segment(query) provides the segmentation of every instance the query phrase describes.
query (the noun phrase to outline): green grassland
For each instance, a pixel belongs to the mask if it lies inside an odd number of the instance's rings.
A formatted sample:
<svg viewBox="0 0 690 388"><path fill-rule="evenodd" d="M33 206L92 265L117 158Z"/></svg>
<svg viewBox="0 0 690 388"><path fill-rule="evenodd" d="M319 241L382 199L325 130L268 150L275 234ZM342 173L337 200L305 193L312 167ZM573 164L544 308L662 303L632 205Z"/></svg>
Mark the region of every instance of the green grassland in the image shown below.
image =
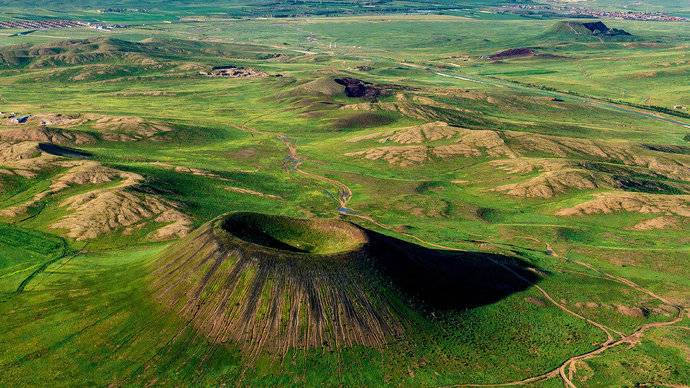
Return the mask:
<svg viewBox="0 0 690 388"><path fill-rule="evenodd" d="M110 141L94 122L86 121L62 129L94 140L73 146L89 153L89 160L121 172L139 175L144 181L123 191L175 203L194 229L227 212L241 211L304 217L338 218L429 248L488 252L518 257L540 270L540 283L492 304L459 311L405 310L417 329L380 347L294 348L286 354L246 352L240 343L217 343L193 328L182 316L161 307L151 296L151 269L173 240L152 242L148 236L167 221L153 221L131 233L123 225L89 240L71 238L51 225L73 212L64 201L94 191L118 190L124 179L75 185L38 199L23 215L0 217L0 312L5 318L0 323L0 386L40 385L49 380L58 385L406 385L417 386L504 383L549 374L533 384L559 387L558 368L572 357L596 350L611 334L616 341L647 326L638 342L611 347L593 357L578 361L572 383L578 386L616 386L688 384L688 318L667 325L690 307L689 229L687 210L690 120L678 105L690 106L689 24L607 21L608 26L625 29L637 37L631 41L581 40L547 34L554 21L476 16L477 9L492 3L474 1L462 15L395 15L398 2L382 2L384 16L355 9L354 16L322 17L347 5L332 1L318 13L286 7L286 13L313 17L254 19L268 11L237 2L202 7L179 2L169 15L152 5L153 13L95 14L101 2L93 1L66 15L135 24L109 33L88 29L50 30L14 38L11 30L0 30L0 111L40 114L127 116L164 124L171 130L133 141ZM488 130L506 145L498 156L484 146L447 157L432 150L454 145L458 138L424 139L422 160L407 164L359 153L382 147L418 146L386 139L401 130L440 121L473 134ZM9 209L47 191L70 167L64 164L43 169L34 176L0 174L0 209ZM610 193L682 201L680 208L657 212L618 211L564 216L556 213ZM496 189L564 170L590 175L595 186L570 186L547 197L511 195ZM354 77L391 90L373 102L347 96L333 78ZM267 77L229 79L200 76L199 71L227 63L267 72ZM293 246L322 237L274 223L268 232ZM485 57L507 48L531 47L541 55L492 61ZM495 163L514 160L552 163L512 173ZM637 225L661 216L672 219L671 227L641 230ZM59 12L36 4L44 15L58 17ZM2 134L17 127L2 123L0 145L4 146ZM9 1L12 10L21 10L24 4ZM179 16L209 16L184 22Z"/></svg>

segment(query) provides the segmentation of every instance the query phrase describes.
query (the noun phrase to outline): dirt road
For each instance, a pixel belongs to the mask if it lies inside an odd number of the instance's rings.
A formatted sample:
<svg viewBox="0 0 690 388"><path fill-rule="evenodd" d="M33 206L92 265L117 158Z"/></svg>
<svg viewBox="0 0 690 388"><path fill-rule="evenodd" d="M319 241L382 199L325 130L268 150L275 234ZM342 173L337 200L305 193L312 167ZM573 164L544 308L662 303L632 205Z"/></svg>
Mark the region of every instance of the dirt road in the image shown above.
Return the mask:
<svg viewBox="0 0 690 388"><path fill-rule="evenodd" d="M560 303L543 288L510 269L506 268L521 280L529 283L543 295L546 300L565 313L582 320L606 334L606 340L587 353L572 356L564 361L557 368L538 375L528 377L522 380L492 384L460 384L455 387L491 387L527 385L559 376L565 386L569 388L575 388L574 378L577 371L577 363L596 357L612 348L627 344L631 347L637 345L646 333L651 329L675 325L685 317L686 310L684 306L676 305L651 291L640 286L628 279L603 272L584 262L569 260L572 262L597 272L611 280L648 295L668 305L674 306L677 311L676 315L671 321L650 323L641 326L629 335L622 333L584 316L568 308ZM427 246L454 251L462 251L460 249L431 242L405 232L401 232L390 226L382 223L365 214L352 212L346 207L353 195L352 190L342 182L314 173L307 172L301 169L303 162L299 155L296 144L284 135L278 136L287 148L286 164L293 171L301 175L336 187L339 193L338 202L339 212L343 215L368 222L380 228L391 231L409 238ZM497 245L490 242L483 243ZM471 241L475 243L480 241Z"/></svg>

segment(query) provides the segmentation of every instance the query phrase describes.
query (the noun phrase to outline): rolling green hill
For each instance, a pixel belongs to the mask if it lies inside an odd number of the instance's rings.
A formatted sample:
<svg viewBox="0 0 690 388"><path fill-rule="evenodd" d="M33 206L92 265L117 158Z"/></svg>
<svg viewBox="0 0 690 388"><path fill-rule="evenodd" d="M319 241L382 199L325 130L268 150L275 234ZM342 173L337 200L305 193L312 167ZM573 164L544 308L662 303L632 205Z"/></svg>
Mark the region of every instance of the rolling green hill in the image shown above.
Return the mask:
<svg viewBox="0 0 690 388"><path fill-rule="evenodd" d="M610 28L601 21L590 21L586 22L576 21L560 21L553 25L543 36L548 39L554 39L566 41L572 40L577 41L591 41L595 40L618 41L633 41L637 39L635 36L624 30L616 28Z"/></svg>
<svg viewBox="0 0 690 388"><path fill-rule="evenodd" d="M15 29L0 30L0 316L0 386L58 385L137 386L243 385L256 386L473 386L485 384L539 386L681 386L689 381L690 270L687 264L690 223L690 97L687 24L637 21L536 20L492 13L498 2L219 2L149 2L147 11L130 2L104 12L102 1L31 4L0 2L4 17L53 17L108 22L125 20L129 25L109 30L80 27L39 30L23 36ZM266 18L273 11L307 16Z"/></svg>

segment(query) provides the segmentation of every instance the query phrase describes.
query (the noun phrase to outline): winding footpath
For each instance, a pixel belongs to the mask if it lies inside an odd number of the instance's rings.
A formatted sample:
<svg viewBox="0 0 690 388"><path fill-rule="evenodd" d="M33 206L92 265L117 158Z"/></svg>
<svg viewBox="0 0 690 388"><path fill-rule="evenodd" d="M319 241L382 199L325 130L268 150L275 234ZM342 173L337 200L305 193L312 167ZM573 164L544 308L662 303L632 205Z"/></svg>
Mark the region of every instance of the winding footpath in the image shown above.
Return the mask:
<svg viewBox="0 0 690 388"><path fill-rule="evenodd" d="M576 388L574 381L578 362L594 358L610 349L623 345L636 346L648 331L657 328L672 327L683 320L687 313L686 307L674 303L639 285L628 279L600 271L591 265L580 261L563 258L566 260L601 274L605 278L618 283L645 294L659 301L676 309L675 317L670 321L648 323L641 326L631 333L627 335L586 317L568 308L559 302L542 287L524 277L508 267L496 262L496 264L501 265L521 280L528 283L542 294L546 300L565 313L582 320L606 334L606 340L591 351L568 358L557 367L547 372L520 380L507 382L488 384L459 384L452 387L488 387L519 386L526 385L554 378L558 376L567 388ZM278 136L287 148L286 164L290 166L291 170L301 175L336 187L340 195L338 202L338 210L341 215L368 222L380 228L399 234L416 241L426 246L452 251L462 251L462 249L443 245L425 240L415 235L397 230L391 226L382 223L365 214L355 213L346 207L353 194L352 190L344 183L315 173L306 172L300 168L304 161L299 156L296 144L284 135ZM486 241L469 241L475 243L484 243L498 246L500 245Z"/></svg>
<svg viewBox="0 0 690 388"><path fill-rule="evenodd" d="M666 299L648 290L625 278L601 272L590 265L579 261L571 261L577 264L600 273L609 279L646 294L676 309L676 316L671 321L649 323L641 326L631 334L627 335L586 317L568 308L560 303L543 288L537 284L529 280L508 267L496 262L496 264L501 265L521 280L528 283L542 294L546 300L562 311L584 321L603 332L606 336L606 340L594 349L586 353L572 356L566 360L558 367L545 373L516 381L492 384L463 384L453 385L453 387L493 387L526 385L550 379L558 376L566 387L571 388L577 387L573 381L577 368L577 363L596 357L608 350L623 345L634 346L638 344L646 332L652 329L672 326L682 321L685 316L686 312L683 306L673 304ZM402 235L428 246L453 251L463 251L460 249L427 241L417 236L404 232L397 231L392 227L379 222L366 215L340 212L341 214L366 221L379 227ZM333 179L302 171L302 174L324 182L333 184L341 189L345 186L349 195L348 199L352 197L352 191L344 184Z"/></svg>
<svg viewBox="0 0 690 388"><path fill-rule="evenodd" d="M626 344L632 347L638 344L646 332L651 329L672 326L682 321L686 314L684 306L677 305L625 278L601 272L590 265L579 261L571 261L577 264L600 273L611 280L615 281L634 289L675 308L677 312L675 318L669 321L649 323L641 326L631 334L627 335L614 330L602 324L585 317L569 309L557 301L544 289L535 283L530 281L506 266L501 265L521 280L529 283L536 289L552 304L566 313L585 321L605 333L608 339L590 352L573 356L566 360L557 368L542 374L516 381L492 384L464 384L452 385L456 387L494 387L526 385L559 376L567 388L577 388L573 381L577 362L593 358L612 348ZM463 251L459 249L430 242L413 235L404 232L394 231L429 246L454 251ZM362 219L382 228L393 231L392 227L378 222L367 216L359 215L350 215L357 218ZM616 339L612 333L621 338Z"/></svg>

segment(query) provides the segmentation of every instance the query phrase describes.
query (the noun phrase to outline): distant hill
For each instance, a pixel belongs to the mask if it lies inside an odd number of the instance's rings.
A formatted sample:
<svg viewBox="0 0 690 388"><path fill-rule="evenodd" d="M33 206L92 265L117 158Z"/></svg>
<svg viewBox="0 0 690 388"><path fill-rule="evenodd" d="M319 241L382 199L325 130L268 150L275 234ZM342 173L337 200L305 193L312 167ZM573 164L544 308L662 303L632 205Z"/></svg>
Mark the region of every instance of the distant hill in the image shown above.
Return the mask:
<svg viewBox="0 0 690 388"><path fill-rule="evenodd" d="M0 68L4 67L35 68L59 66L70 66L97 63L114 63L119 61L130 64L152 65L161 62L180 60L188 61L193 60L203 61L221 58L244 59L261 59L273 53L264 48L251 45L204 43L200 42L181 40L161 40L149 39L139 42L134 42L118 39L98 37L87 39L61 41L35 45L27 44L8 46L0 48Z"/></svg>
<svg viewBox="0 0 690 388"><path fill-rule="evenodd" d="M532 57L538 54L536 51L530 48L513 48L504 50L491 55L486 58L494 61L506 59Z"/></svg>
<svg viewBox="0 0 690 388"><path fill-rule="evenodd" d="M575 21L560 21L550 28L544 35L546 38L555 38L561 40L595 40L599 39L614 40L625 40L636 39L633 35L625 30L614 28L609 28L606 24L601 21L589 21L585 22Z"/></svg>
<svg viewBox="0 0 690 388"><path fill-rule="evenodd" d="M63 41L49 44L33 45L28 44L4 47L0 49L0 66L7 67L42 67L75 65L116 60L126 58L130 60L138 59L143 60L147 59L141 44L114 39L109 39L95 38L97 39L73 40Z"/></svg>

